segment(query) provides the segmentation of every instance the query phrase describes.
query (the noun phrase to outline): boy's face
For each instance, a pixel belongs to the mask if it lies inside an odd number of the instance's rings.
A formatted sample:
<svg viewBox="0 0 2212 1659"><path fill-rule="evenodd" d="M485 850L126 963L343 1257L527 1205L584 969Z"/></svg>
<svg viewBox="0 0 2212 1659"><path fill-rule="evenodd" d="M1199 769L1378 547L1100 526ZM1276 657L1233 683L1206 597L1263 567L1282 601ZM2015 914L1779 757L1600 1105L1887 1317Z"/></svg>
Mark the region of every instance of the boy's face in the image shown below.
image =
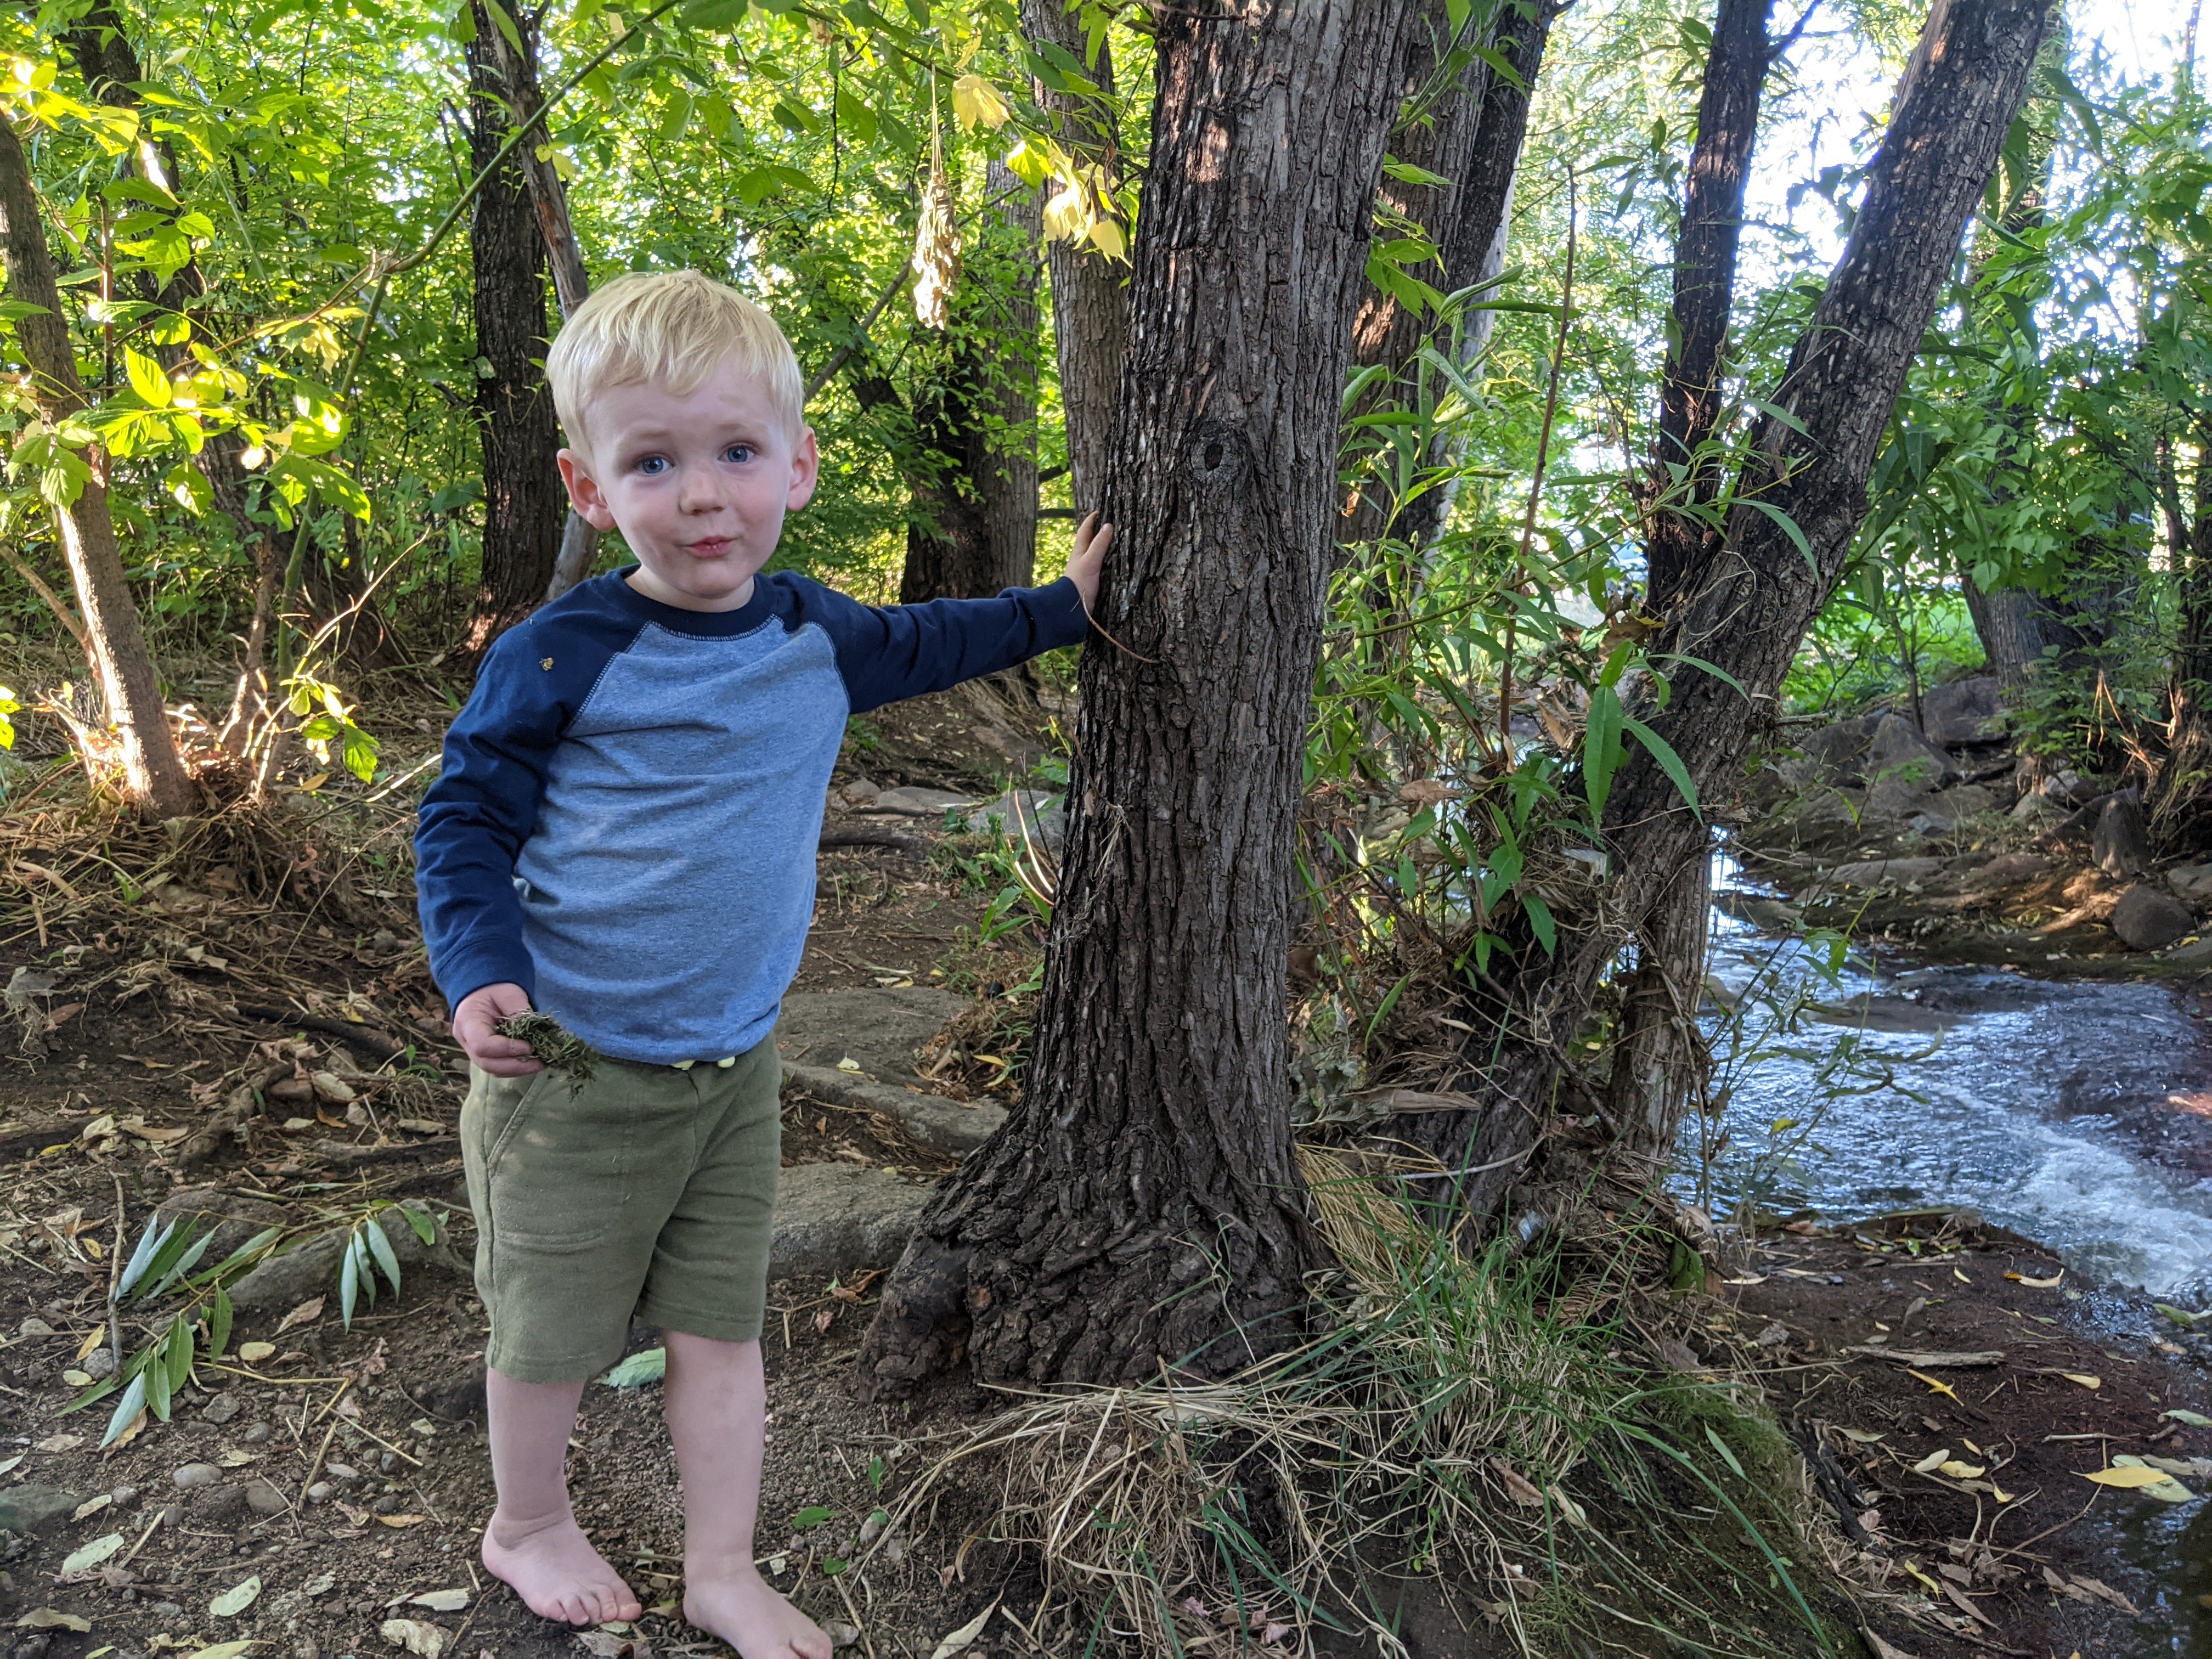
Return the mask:
<svg viewBox="0 0 2212 1659"><path fill-rule="evenodd" d="M619 528L641 566L628 580L635 590L661 603L687 610L718 611L738 609L751 599L754 578L777 547L784 515L810 501L818 474L818 452L811 428L794 447L763 386L732 365L684 398L652 382L616 387L593 398L586 417L589 450L562 449L557 459L577 512L602 532Z"/></svg>

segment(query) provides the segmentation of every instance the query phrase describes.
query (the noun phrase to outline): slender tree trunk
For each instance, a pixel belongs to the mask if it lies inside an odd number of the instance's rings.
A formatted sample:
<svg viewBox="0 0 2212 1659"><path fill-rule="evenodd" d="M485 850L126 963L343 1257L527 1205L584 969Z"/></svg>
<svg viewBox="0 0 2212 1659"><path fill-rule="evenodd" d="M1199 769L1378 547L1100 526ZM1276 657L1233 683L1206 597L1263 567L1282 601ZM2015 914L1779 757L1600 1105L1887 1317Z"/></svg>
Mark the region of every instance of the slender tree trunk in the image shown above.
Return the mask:
<svg viewBox="0 0 2212 1659"><path fill-rule="evenodd" d="M551 158L540 158L535 143L520 146L515 156L522 169L553 277L558 308L564 321L572 317L590 295L588 275L568 207L564 184ZM519 29L526 51L519 57L500 31L494 29L489 41L498 70L511 92L512 118L526 122L542 106L543 98L535 58L536 35ZM554 567L544 596L547 603L558 598L587 576L599 552L599 532L572 507L566 510Z"/></svg>
<svg viewBox="0 0 2212 1659"><path fill-rule="evenodd" d="M546 255L526 173L512 157L477 196L471 222L474 318L479 358L476 407L480 425L484 500L480 576L466 648L477 654L541 601L553 573L567 507L555 459L560 446L556 415L541 368L549 332L544 299ZM500 69L507 50L481 0L476 0L477 36L465 50L471 73L471 147L472 164L479 172L491 162L511 125L515 91ZM510 12L519 30L531 27L526 13Z"/></svg>
<svg viewBox="0 0 2212 1659"><path fill-rule="evenodd" d="M994 575L1000 587L1030 585L1035 570L1038 502L1036 434L1039 312L1036 292L1042 204L1036 191L1025 188L995 155L987 167L986 197L1004 202L984 214L983 234L1004 246L1006 270L987 295L1000 325L987 335L988 363L977 411L989 418L970 425L968 471L981 494Z"/></svg>
<svg viewBox="0 0 2212 1659"><path fill-rule="evenodd" d="M1397 156L1450 181L1440 187L1385 180L1383 199L1428 229L1438 250L1437 284L1447 295L1495 279L1503 270L1512 191L1525 138L1528 107L1553 23L1570 0L1532 0L1525 11L1508 0L1496 21L1490 48L1516 72L1508 77L1479 58L1438 100L1426 121L1393 136ZM1378 289L1368 289L1354 325L1354 362L1389 367L1394 381L1405 373L1435 324ZM1394 533L1418 550L1433 538L1449 510L1454 491L1438 490L1424 495L1398 513ZM1343 541L1367 541L1382 534L1389 505L1364 491L1333 533ZM1471 368L1487 350L1496 313L1476 308L1460 319L1456 361ZM1442 465L1449 459L1441 443L1423 458L1428 466Z"/></svg>
<svg viewBox="0 0 2212 1659"><path fill-rule="evenodd" d="M1658 434L1652 458L1650 487L1655 501L1675 493L1698 505L1712 500L1719 483L1714 465L1698 453L1717 428L1748 168L1755 141L1764 80L1773 56L1767 29L1774 0L1720 0L1705 77L1674 261L1673 328L1662 386ZM1665 510L1663 504L1652 516L1647 544L1649 611L1662 617L1686 592L1707 549L1707 532L1693 515Z"/></svg>
<svg viewBox="0 0 2212 1659"><path fill-rule="evenodd" d="M131 594L108 503L103 453L94 448L84 454L93 471L72 503L54 515L118 744L128 796L141 809L165 817L191 813L200 802L169 727L157 673ZM46 242L29 163L10 121L0 117L0 255L4 255L9 298L41 309L16 319L17 334L42 420L52 425L86 407L58 293L55 264Z"/></svg>
<svg viewBox="0 0 2212 1659"><path fill-rule="evenodd" d="M911 396L915 449L907 468L910 489L907 552L902 575L900 603L915 604L935 599L975 597L999 591L984 499L969 469L984 441L979 431L979 401L989 367L964 329L941 342L931 342L915 355L927 352L937 360Z"/></svg>
<svg viewBox="0 0 2212 1659"><path fill-rule="evenodd" d="M2179 626L2172 659L2165 750L2150 794L2152 836L2161 855L2197 854L2212 845L2212 422L2198 420L2191 503L2184 497L2173 444L2161 446L2158 483L2170 553L2179 583Z"/></svg>
<svg viewBox="0 0 2212 1659"><path fill-rule="evenodd" d="M1865 511L1865 486L1878 442L2025 90L2049 0L1936 0L1904 78L1844 252L1771 402L1790 417L1767 416L1754 432L1740 492L1789 516L1809 550L1765 512L1740 506L1730 516L1724 544L1655 647L1655 654L1711 660L1735 682L1680 665L1669 706L1640 712L1679 757L1704 798L1718 793L1748 751L1802 636L1839 575ZM1481 1011L1500 1028L1482 1036L1481 1109L1460 1119L1441 1142L1466 1172L1461 1198L1476 1215L1493 1215L1538 1146L1561 1065L1561 1046L1587 1015L1599 982L1618 954L1620 929L1641 927L1686 863L1699 855L1707 830L1655 760L1632 744L1609 794L1604 820L1609 860L1604 926L1561 936L1555 962L1526 940L1518 979L1503 986L1504 1000Z"/></svg>
<svg viewBox="0 0 2212 1659"><path fill-rule="evenodd" d="M1128 302L1124 269L1096 251L1055 240L1048 248L1054 337L1071 479L1071 496L1079 514L1097 505L1103 490L1121 371L1128 344ZM1110 114L1115 82L1110 47L1102 44L1088 73L1104 94L1100 100L1039 88L1040 101L1057 114L1062 143L1081 151L1117 155L1120 133ZM1021 0L1022 27L1031 42L1054 44L1084 61L1089 45L1079 11L1066 9L1062 0Z"/></svg>
<svg viewBox="0 0 2212 1659"><path fill-rule="evenodd" d="M1291 1154L1286 1005L1294 823L1325 594L1338 412L1382 155L1400 92L1411 0L1261 6L1234 14L1206 1L1159 15L1152 166L1133 255L1132 340L1103 505L1121 535L1097 612L1119 644L1085 651L1066 856L1024 1100L936 1199L890 1281L862 1355L865 1376L880 1395L901 1394L964 1351L983 1380L1135 1381L1169 1367L1218 1375L1297 1336L1304 1325L1304 1273L1322 1260Z"/></svg>

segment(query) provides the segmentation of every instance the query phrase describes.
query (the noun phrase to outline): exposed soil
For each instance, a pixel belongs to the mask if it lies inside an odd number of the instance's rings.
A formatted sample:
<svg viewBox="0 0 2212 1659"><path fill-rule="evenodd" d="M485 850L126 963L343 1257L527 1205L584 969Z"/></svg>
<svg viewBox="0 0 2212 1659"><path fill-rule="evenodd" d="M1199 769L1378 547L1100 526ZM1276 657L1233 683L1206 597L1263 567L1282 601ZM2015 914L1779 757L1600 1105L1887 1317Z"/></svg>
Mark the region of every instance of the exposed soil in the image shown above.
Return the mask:
<svg viewBox="0 0 2212 1659"><path fill-rule="evenodd" d="M2126 1655L2211 1651L2212 1617L2171 1575L2149 1571L2159 1553L2124 1546L2121 1536L2198 1516L2202 1504L2175 1511L2144 1492L2099 1486L2084 1478L2124 1455L2188 1462L2212 1458L2212 1433L2164 1414L2208 1409L2204 1359L2140 1298L2085 1289L2033 1244L1969 1220L1930 1213L1803 1235L1779 1232L1747 1247L1708 1326L1714 1336L1763 1346L1770 1359L1763 1379L1778 1413L1814 1462L1824 1494L1861 1544L1893 1565L1887 1588L1918 1599L1915 1617L1877 1620L1877 1629L1904 1651ZM2212 1481L2212 1462L2201 1462L2179 1480L2200 1496ZM1942 1450L1954 1469L1917 1468Z"/></svg>

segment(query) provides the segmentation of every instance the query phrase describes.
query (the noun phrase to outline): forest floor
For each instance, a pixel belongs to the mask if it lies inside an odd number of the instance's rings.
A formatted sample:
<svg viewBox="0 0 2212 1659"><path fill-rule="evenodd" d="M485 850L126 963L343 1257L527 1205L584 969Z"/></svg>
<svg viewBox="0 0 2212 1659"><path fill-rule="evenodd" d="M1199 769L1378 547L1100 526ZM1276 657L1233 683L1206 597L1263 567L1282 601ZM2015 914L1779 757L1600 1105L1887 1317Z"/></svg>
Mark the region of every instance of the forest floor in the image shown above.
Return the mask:
<svg viewBox="0 0 2212 1659"><path fill-rule="evenodd" d="M591 1387L573 1446L580 1517L651 1609L635 1629L575 1633L538 1620L476 1563L492 1497L481 1432L483 1313L463 1267L471 1239L455 1133L461 1068L422 963L399 841L412 815L355 798L345 838L301 855L248 833L183 842L159 826L85 837L58 767L54 787L17 787L9 811L0 980L9 983L0 1110L0 1656L82 1659L240 1644L264 1659L386 1654L626 1658L716 1650L675 1618L681 1503L654 1388ZM1739 1246L1727 1284L1669 1301L1676 1369L1753 1379L1813 1457L1824 1494L1887 1589L1861 1605L1895 1652L2131 1655L2160 1590L2115 1567L2102 1519L2152 1501L2082 1480L2113 1452L2200 1459L2212 1437L2160 1413L2206 1407L2204 1373L2125 1298L2079 1298L2031 1245L1934 1221L1776 1236ZM948 1383L911 1410L862 1404L853 1378L872 1276L778 1283L767 1340L772 1424L760 1540L776 1583L866 1656L934 1655L957 1632L967 1656L1085 1653L1096 1629L1026 1553L998 1540L999 1496L986 1465L942 1484L926 1518L845 1572L875 1513L918 1478L933 1445L1003 1408L1005 1397ZM216 1252L261 1224L323 1235L396 1202L437 1219L438 1243L421 1247L398 1227L403 1285L341 1320L335 1255L245 1292L223 1356L199 1361L171 1411L100 1450L112 1401L66 1409L106 1367L111 1276L155 1211L230 1217ZM938 983L970 995L1027 977L1034 941L975 938L990 893L952 859L915 860L898 841L936 842L942 820L839 809L831 826L890 828L882 844L824 851L817 922L797 989L851 990ZM1036 763L1039 718L950 696L873 716L849 744L838 787L937 789L976 798ZM953 1164L881 1117L787 1091L786 1164L847 1161L934 1179ZM1505 1653L1504 1631L1480 1618L1407 1632L1418 1655ZM124 1352L158 1335L181 1305L175 1295L123 1306ZM2002 1353L1997 1360L1900 1366L1851 1347ZM1983 1470L1972 1478L1913 1469L1937 1449ZM271 1110L233 1120L238 1087L258 1080ZM982 1069L955 1094L1006 1089ZM307 792L290 798L303 819L329 810ZM1262 1644L1223 1632L1210 1651Z"/></svg>

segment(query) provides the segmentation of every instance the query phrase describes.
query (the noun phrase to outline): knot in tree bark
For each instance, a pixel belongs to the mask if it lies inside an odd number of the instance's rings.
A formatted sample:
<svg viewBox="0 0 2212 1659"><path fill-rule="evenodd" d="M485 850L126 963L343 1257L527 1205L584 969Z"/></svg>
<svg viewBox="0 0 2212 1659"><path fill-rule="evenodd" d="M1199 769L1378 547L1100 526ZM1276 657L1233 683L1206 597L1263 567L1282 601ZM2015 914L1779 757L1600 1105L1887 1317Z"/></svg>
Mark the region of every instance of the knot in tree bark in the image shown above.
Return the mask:
<svg viewBox="0 0 2212 1659"><path fill-rule="evenodd" d="M1183 442L1184 470L1188 477L1207 495L1217 499L1236 490L1251 467L1250 447L1240 428L1224 421L1209 419L1198 422Z"/></svg>

